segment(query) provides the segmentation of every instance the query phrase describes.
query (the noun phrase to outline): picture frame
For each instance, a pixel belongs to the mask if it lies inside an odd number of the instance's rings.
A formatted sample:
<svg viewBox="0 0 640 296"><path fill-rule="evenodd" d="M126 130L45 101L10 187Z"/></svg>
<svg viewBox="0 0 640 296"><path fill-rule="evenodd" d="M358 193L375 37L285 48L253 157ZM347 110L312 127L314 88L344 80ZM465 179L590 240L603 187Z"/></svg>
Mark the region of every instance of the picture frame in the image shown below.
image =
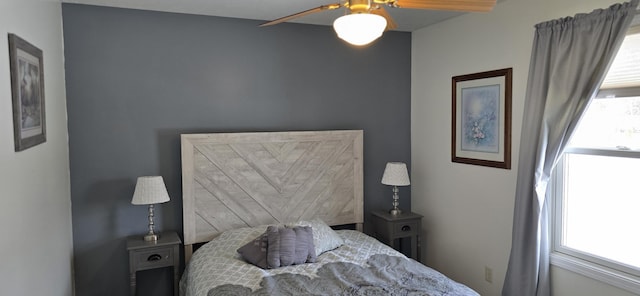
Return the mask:
<svg viewBox="0 0 640 296"><path fill-rule="evenodd" d="M452 77L452 121L451 154L452 162L506 169L511 169L511 127L512 115L511 111L512 91L512 68L501 69Z"/></svg>
<svg viewBox="0 0 640 296"><path fill-rule="evenodd" d="M12 99L13 110L14 132L15 152L21 151L42 143L46 141L46 124L45 107L44 86L43 53L40 49L16 35L12 33L8 34Z"/></svg>

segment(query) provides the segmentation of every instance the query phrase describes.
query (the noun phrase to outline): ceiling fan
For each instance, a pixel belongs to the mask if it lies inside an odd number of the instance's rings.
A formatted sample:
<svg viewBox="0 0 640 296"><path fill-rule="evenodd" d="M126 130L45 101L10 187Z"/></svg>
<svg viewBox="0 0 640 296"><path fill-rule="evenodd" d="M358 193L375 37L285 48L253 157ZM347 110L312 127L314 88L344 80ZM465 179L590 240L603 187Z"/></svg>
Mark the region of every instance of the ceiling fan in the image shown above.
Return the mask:
<svg viewBox="0 0 640 296"><path fill-rule="evenodd" d="M434 10L445 10L471 12L487 12L492 10L496 3L496 0L343 0L345 2L323 5L261 24L261 27L274 25L314 13L342 8L346 9L345 15L340 17L334 21L333 25L338 37L354 45L362 46L374 41L376 39L381 36L383 31L396 29L397 25L384 7L397 8Z"/></svg>

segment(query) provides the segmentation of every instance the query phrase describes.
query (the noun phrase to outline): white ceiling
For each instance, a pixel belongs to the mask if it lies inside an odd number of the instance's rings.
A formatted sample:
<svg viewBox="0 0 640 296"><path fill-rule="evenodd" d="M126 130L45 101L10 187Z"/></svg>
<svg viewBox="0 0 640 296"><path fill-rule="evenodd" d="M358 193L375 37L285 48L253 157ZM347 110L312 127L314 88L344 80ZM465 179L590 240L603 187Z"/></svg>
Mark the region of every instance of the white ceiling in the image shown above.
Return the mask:
<svg viewBox="0 0 640 296"><path fill-rule="evenodd" d="M295 13L327 4L336 3L340 0L216 0L62 0L62 2L137 9L205 15L237 18L269 21ZM460 12L387 8L389 13L398 24L398 31L413 31L461 14ZM324 11L296 19L290 22L321 25L331 25L335 19L344 13L344 8L332 11Z"/></svg>

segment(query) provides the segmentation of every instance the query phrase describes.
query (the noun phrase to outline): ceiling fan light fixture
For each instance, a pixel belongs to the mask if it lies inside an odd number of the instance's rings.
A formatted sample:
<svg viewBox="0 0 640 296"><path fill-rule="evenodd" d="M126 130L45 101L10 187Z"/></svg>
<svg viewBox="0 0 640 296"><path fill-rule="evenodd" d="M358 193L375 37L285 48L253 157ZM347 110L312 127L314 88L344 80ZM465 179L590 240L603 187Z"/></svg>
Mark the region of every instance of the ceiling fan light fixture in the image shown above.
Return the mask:
<svg viewBox="0 0 640 296"><path fill-rule="evenodd" d="M355 14L349 14L340 17L334 21L333 26L339 38L351 44L358 46L369 44L381 36L387 26L387 22L385 18L379 15L366 13L357 13Z"/></svg>

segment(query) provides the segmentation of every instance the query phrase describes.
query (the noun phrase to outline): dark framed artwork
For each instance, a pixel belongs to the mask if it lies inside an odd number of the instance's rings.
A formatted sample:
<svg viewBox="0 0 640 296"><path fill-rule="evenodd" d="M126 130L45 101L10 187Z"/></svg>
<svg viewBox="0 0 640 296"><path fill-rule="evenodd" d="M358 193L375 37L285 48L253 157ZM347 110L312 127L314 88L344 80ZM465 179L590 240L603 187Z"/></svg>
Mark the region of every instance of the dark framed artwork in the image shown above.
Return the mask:
<svg viewBox="0 0 640 296"><path fill-rule="evenodd" d="M43 55L42 51L33 45L14 34L8 34L13 111L15 151L21 151L46 141L46 127L43 68Z"/></svg>
<svg viewBox="0 0 640 296"><path fill-rule="evenodd" d="M452 162L486 166L507 169L511 168L511 119L512 81L512 68L476 73L452 77L452 142L451 146Z"/></svg>

